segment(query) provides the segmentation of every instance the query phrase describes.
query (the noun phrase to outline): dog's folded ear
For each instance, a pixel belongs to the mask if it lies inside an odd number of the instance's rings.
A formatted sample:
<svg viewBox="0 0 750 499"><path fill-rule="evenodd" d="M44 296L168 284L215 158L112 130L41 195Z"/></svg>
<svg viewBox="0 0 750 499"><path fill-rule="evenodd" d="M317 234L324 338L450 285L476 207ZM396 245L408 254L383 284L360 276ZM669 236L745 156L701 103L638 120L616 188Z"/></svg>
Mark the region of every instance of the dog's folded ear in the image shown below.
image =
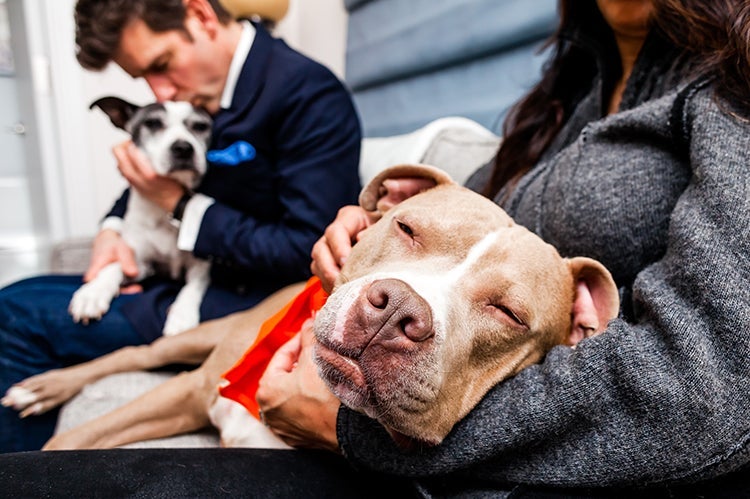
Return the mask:
<svg viewBox="0 0 750 499"><path fill-rule="evenodd" d="M97 107L101 109L109 118L114 125L119 128L125 130L128 122L140 107L134 104L128 102L120 98L111 96L98 99L90 105L90 109Z"/></svg>
<svg viewBox="0 0 750 499"><path fill-rule="evenodd" d="M383 213L400 202L414 195L438 185L455 184L452 178L444 171L434 166L417 164L403 164L387 168L374 177L363 189L359 197L359 205L368 211Z"/></svg>
<svg viewBox="0 0 750 499"><path fill-rule="evenodd" d="M568 341L568 345L574 345L584 338L592 336L601 332L606 328L609 321L617 316L619 311L619 294L615 283L609 271L598 261L583 257L576 257L567 260L571 272L576 284L575 295L571 313L572 319L572 326Z"/></svg>

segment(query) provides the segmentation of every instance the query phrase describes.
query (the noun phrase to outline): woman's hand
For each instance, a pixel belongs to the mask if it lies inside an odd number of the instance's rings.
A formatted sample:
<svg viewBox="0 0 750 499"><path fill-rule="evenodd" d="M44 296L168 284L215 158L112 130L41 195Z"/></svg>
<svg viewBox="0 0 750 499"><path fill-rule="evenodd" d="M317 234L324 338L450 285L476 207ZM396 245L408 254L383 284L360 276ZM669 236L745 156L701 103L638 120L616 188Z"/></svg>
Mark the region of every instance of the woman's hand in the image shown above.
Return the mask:
<svg viewBox="0 0 750 499"><path fill-rule="evenodd" d="M358 206L350 205L340 209L335 220L326 229L323 236L314 245L311 253L312 259L311 270L321 280L323 288L330 293L333 287L334 282L360 233L375 221L375 216Z"/></svg>
<svg viewBox="0 0 750 499"><path fill-rule="evenodd" d="M336 430L336 420L340 402L328 389L318 374L312 358L314 338L312 327L312 321L308 321L299 333L276 352L259 382L256 398L262 414L264 423L285 442L293 447L316 448L339 452Z"/></svg>
<svg viewBox="0 0 750 499"><path fill-rule="evenodd" d="M326 229L323 236L316 242L311 253L312 259L311 270L321 281L324 289L330 293L334 283L354 244L359 238L363 230L377 221L384 212L404 200L422 191L435 185L435 181L427 178L410 177L408 178L386 179L380 187L380 196L377 203L378 213L369 212L358 206L346 206L340 209L335 220Z"/></svg>
<svg viewBox="0 0 750 499"><path fill-rule="evenodd" d="M89 282L97 275L102 268L112 263L119 262L121 266L123 274L127 277L133 279L138 276L139 271L132 248L126 244L118 232L111 229L103 229L97 235L94 240L92 247L92 253L89 266L84 275L84 282ZM135 292L140 291L140 287L134 288L129 287L121 292Z"/></svg>
<svg viewBox="0 0 750 499"><path fill-rule="evenodd" d="M157 174L148 159L135 145L130 139L113 147L113 152L118 162L118 169L129 184L143 196L156 204L166 211L171 213L184 192L184 188L176 181L170 178Z"/></svg>

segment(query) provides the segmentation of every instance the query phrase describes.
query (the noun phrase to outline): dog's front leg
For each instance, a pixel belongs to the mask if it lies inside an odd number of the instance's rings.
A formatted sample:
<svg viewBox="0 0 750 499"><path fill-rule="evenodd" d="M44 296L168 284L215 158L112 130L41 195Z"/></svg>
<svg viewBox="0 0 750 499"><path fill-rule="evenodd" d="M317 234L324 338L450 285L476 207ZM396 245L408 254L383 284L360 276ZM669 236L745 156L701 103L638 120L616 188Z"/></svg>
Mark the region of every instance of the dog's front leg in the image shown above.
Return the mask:
<svg viewBox="0 0 750 499"><path fill-rule="evenodd" d="M244 317L248 312L231 314L223 318L205 322L200 326L177 336L157 338L152 344L125 347L103 356L71 367L50 370L26 379L10 387L0 402L4 406L19 411L21 417L42 414L62 404L80 392L84 386L111 374L157 368L170 364L198 364L203 362L229 331L240 330L247 328ZM223 373L227 368L219 370Z"/></svg>
<svg viewBox="0 0 750 499"><path fill-rule="evenodd" d="M179 292L167 315L163 333L166 336L174 335L199 325L200 319L200 305L210 281L210 262L195 259L188 267L186 274L186 283Z"/></svg>
<svg viewBox="0 0 750 499"><path fill-rule="evenodd" d="M52 450L110 448L144 440L169 436L194 431L207 426L209 422L206 406L206 391L215 389L205 383L201 370L180 373L115 410L67 431L53 436L45 445L43 450Z"/></svg>
<svg viewBox="0 0 750 499"><path fill-rule="evenodd" d="M113 299L117 296L124 278L121 265L116 262L108 265L101 269L94 279L80 287L74 294L69 305L69 311L75 322L81 322L87 325L90 320L98 320L107 312Z"/></svg>

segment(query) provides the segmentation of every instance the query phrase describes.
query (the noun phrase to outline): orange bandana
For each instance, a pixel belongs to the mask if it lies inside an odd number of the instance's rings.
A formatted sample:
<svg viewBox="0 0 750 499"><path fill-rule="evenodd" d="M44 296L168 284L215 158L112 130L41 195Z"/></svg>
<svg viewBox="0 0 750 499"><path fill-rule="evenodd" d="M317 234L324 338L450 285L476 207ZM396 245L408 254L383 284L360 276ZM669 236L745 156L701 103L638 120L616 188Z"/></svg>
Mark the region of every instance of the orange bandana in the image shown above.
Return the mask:
<svg viewBox="0 0 750 499"><path fill-rule="evenodd" d="M305 321L313 317L315 312L321 309L328 297L318 278L312 277L308 281L304 289L277 313L263 323L255 341L238 362L222 376L230 383L219 389L220 395L240 403L255 417L259 419L259 409L255 396L260 379L275 352L285 343L297 334Z"/></svg>

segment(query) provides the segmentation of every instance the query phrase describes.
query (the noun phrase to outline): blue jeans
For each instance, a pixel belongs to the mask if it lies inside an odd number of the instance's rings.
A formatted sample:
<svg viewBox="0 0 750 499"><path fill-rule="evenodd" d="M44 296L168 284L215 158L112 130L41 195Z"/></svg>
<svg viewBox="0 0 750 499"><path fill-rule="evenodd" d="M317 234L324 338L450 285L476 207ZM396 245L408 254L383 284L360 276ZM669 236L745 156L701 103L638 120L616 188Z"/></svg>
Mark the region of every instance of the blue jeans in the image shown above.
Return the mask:
<svg viewBox="0 0 750 499"><path fill-rule="evenodd" d="M13 384L30 376L52 369L68 366L92 359L125 346L145 343L144 338L138 334L120 310L123 305L132 299L134 295L121 295L114 300L109 311L101 320L85 325L74 323L67 310L72 294L82 283L81 276L43 276L20 281L0 290L0 397ZM32 416L21 419L16 411L0 406L0 452L10 452L40 449L53 433L57 418L57 410L38 416Z"/></svg>

